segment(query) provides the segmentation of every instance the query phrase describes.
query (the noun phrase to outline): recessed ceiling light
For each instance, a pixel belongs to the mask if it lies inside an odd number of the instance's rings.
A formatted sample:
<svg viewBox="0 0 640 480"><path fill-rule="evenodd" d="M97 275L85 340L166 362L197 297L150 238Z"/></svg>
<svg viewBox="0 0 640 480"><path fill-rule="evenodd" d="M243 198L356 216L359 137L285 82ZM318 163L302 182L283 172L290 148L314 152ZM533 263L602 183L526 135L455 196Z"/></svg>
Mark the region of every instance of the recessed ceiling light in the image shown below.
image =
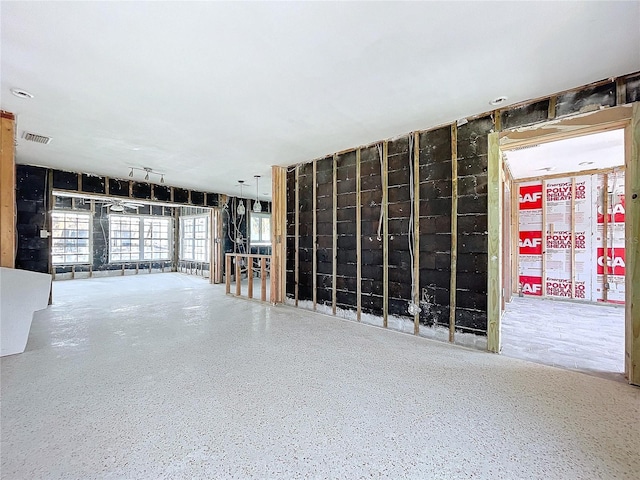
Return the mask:
<svg viewBox="0 0 640 480"><path fill-rule="evenodd" d="M28 99L34 98L34 95L26 91L21 89L13 88L12 90L11 88L11 93L15 96L19 98Z"/></svg>
<svg viewBox="0 0 640 480"><path fill-rule="evenodd" d="M501 96L496 98L495 98L489 102L491 105L495 106L503 104L509 98L505 96Z"/></svg>
<svg viewBox="0 0 640 480"><path fill-rule="evenodd" d="M585 166L594 164L594 162L590 161L583 161L585 162L580 162L579 165L581 166Z"/></svg>

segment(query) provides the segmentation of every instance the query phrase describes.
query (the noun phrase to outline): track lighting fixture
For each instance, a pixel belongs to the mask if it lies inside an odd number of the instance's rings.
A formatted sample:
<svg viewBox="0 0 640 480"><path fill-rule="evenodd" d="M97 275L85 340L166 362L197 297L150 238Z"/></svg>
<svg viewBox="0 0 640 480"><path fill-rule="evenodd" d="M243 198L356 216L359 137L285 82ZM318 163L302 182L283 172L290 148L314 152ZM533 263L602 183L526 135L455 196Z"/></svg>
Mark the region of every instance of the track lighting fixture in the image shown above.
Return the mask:
<svg viewBox="0 0 640 480"><path fill-rule="evenodd" d="M144 180L149 181L151 175L156 175L160 177L159 183L164 184L164 173L158 172L149 167L129 167L130 169L129 177L133 178L135 171L145 172Z"/></svg>

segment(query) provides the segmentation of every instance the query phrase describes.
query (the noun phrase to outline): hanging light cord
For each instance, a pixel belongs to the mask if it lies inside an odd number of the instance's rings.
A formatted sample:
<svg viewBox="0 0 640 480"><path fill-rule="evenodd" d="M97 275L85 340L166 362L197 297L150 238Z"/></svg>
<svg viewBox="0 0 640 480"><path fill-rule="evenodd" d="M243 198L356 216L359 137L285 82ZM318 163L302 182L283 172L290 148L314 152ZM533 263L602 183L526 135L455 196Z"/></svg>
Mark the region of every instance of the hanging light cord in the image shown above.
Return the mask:
<svg viewBox="0 0 640 480"><path fill-rule="evenodd" d="M413 155L414 135L412 132L409 136L409 146L408 144L410 181L409 185L410 199L411 204L410 206L410 210L408 234L408 243L411 261L410 267L411 275L411 296L410 305L413 305L413 300L415 297L415 292L416 288L415 284L414 259L413 243L415 234L414 229L414 217L416 213L414 210L414 180Z"/></svg>

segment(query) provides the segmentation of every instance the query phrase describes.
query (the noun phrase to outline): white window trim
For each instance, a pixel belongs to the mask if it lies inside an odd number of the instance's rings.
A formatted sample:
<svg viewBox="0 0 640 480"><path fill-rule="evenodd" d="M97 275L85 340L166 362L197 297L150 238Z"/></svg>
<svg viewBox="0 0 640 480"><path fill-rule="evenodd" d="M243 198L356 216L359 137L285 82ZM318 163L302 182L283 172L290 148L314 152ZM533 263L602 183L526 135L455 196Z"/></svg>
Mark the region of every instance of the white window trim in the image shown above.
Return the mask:
<svg viewBox="0 0 640 480"><path fill-rule="evenodd" d="M57 209L51 211L51 234L53 238L53 214L71 214L81 216L86 216L88 219L88 259L87 261L65 262L51 262L55 266L82 265L91 265L93 262L93 228L92 213L84 210L69 210ZM54 255L52 246L50 253L52 260L53 260ZM80 256L85 254L76 254ZM63 238L71 238L69 237L60 237ZM52 238L52 244L54 239Z"/></svg>
<svg viewBox="0 0 640 480"><path fill-rule="evenodd" d="M209 213L201 214L180 216L180 248L179 257L180 261L210 263L210 244L211 240L210 236L211 224L210 226L211 219ZM198 218L206 218L207 224L205 241L206 243L206 260L199 260L187 258L184 257L184 243L186 239L192 242L193 250L195 253L195 242L196 238L185 239L183 226L185 220L194 220ZM194 223L194 229L195 227L195 221Z"/></svg>
<svg viewBox="0 0 640 480"><path fill-rule="evenodd" d="M173 224L173 218L168 216L148 215L124 214L120 213L116 214L112 213L109 216L109 239L108 243L109 257L109 263L114 264L132 263L165 262L172 261L173 255L173 237L172 233L174 225ZM114 217L121 217L138 219L139 233L139 259L123 260L112 260L112 239L111 218ZM162 219L168 222L168 258L156 259L144 259L144 219L148 219L146 218L155 220Z"/></svg>
<svg viewBox="0 0 640 480"><path fill-rule="evenodd" d="M270 230L272 226L272 216L270 212L265 212L259 213L251 212L249 220L249 237L251 246L271 246L271 237L267 240L254 241L252 238L251 226L252 220L255 216L259 217L261 220L265 218L269 218Z"/></svg>

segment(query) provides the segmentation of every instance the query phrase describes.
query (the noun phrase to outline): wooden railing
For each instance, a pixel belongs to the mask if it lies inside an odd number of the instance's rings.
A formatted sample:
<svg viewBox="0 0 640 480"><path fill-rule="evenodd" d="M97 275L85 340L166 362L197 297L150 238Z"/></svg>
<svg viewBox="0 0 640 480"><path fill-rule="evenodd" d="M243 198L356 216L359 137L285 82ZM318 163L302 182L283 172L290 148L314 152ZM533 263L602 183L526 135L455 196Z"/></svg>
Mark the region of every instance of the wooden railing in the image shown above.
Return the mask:
<svg viewBox="0 0 640 480"><path fill-rule="evenodd" d="M247 284L247 297L253 299L254 260L259 260L259 269L261 282L260 295L261 301L267 301L267 283L270 268L266 266L269 259L269 267L271 255L228 253L225 256L225 272L226 294L231 294L231 285L232 259L235 259L235 296L242 296L242 274L246 273L248 281Z"/></svg>

